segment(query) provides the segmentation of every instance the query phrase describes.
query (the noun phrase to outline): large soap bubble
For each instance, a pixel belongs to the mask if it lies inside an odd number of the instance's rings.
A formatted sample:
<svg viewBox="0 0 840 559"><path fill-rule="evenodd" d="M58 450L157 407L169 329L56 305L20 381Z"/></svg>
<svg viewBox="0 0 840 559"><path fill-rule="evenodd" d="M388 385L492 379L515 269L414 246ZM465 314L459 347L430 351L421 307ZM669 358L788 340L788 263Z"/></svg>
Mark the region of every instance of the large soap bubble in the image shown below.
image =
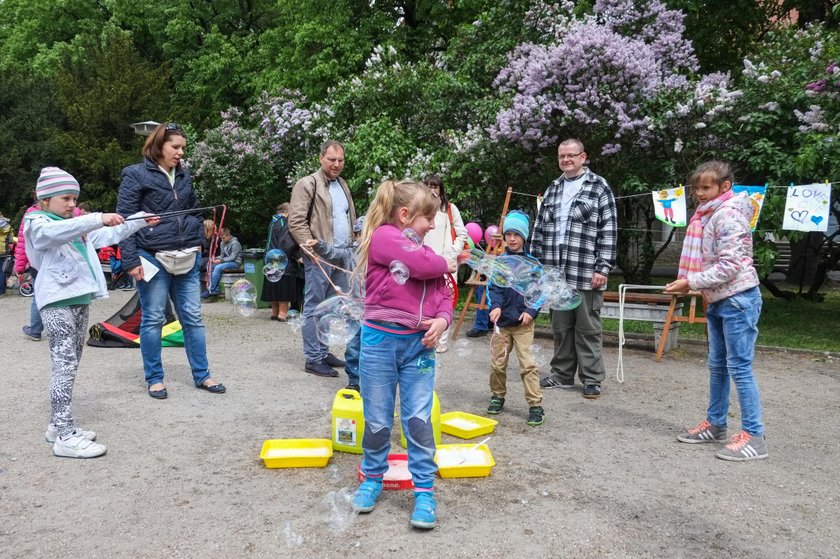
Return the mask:
<svg viewBox="0 0 840 559"><path fill-rule="evenodd" d="M288 265L288 258L284 251L280 249L271 249L266 254L264 260L263 274L268 281L273 282L279 281L282 277Z"/></svg>
<svg viewBox="0 0 840 559"><path fill-rule="evenodd" d="M470 249L472 250L462 252L458 258L458 264L466 264L474 270L484 275L490 275L493 269L494 258L483 251L479 249Z"/></svg>
<svg viewBox="0 0 840 559"><path fill-rule="evenodd" d="M311 318L316 321L316 332L320 341L328 346L347 345L359 331L364 310L363 303L344 295L338 295L325 300L316 307Z"/></svg>
<svg viewBox="0 0 840 559"><path fill-rule="evenodd" d="M231 287L231 299L235 307L240 314L247 317L253 315L257 308L257 291L254 285L246 279L239 279Z"/></svg>
<svg viewBox="0 0 840 559"><path fill-rule="evenodd" d="M409 252L413 252L419 250L423 245L423 240L415 230L411 228L407 228L403 230L402 235L403 240L402 245L403 249Z"/></svg>

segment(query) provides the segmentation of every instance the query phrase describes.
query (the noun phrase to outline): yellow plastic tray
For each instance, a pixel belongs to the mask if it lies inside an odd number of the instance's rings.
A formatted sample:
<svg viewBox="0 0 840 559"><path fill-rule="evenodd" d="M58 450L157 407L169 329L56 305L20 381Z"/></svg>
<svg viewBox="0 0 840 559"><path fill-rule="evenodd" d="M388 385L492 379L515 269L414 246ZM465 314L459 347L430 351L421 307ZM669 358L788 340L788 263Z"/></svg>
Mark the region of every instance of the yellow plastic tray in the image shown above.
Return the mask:
<svg viewBox="0 0 840 559"><path fill-rule="evenodd" d="M438 445L435 455L435 461L438 465L439 475L444 478L489 477L492 468L496 464L487 444L483 444L475 448L474 444L449 444L447 445ZM465 459L464 463L457 463L462 455ZM462 453L467 453L464 457Z"/></svg>
<svg viewBox="0 0 840 559"><path fill-rule="evenodd" d="M292 468L325 467L333 453L331 440L327 439L269 439L264 442L259 456L264 462L266 468Z"/></svg>
<svg viewBox="0 0 840 559"><path fill-rule="evenodd" d="M465 439L470 439L493 432L495 426L498 422L495 420L464 412L456 412L443 413L440 418L441 428L442 432Z"/></svg>

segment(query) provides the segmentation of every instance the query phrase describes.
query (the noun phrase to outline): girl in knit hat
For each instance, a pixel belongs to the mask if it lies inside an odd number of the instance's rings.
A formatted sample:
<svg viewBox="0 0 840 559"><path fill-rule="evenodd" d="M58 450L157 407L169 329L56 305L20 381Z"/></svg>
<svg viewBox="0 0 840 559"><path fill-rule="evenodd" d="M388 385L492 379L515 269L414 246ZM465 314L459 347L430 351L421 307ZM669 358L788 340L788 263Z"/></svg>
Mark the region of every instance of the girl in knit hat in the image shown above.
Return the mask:
<svg viewBox="0 0 840 559"><path fill-rule="evenodd" d="M52 365L51 388L51 419L45 434L46 441L53 443L53 452L57 457L90 458L106 454L105 446L94 442L97 434L76 427L71 409L72 390L88 326L88 307L92 299L109 297L107 286L95 249L115 244L144 227L159 222L157 217L127 221L117 213L95 213L74 217L80 186L72 175L56 167L45 167L41 172L35 189L40 209L26 214L26 256L39 273L35 286L35 295L44 325L48 333Z"/></svg>

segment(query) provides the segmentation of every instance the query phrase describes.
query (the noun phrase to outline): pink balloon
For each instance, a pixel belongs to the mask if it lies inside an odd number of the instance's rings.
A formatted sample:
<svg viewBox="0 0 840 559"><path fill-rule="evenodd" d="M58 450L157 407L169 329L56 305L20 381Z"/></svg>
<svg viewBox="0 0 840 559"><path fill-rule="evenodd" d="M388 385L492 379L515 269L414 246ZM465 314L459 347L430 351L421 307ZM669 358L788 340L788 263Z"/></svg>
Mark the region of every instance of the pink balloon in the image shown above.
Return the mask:
<svg viewBox="0 0 840 559"><path fill-rule="evenodd" d="M488 247L492 246L494 242L493 235L498 233L498 225L489 225L486 229L484 233L484 239Z"/></svg>
<svg viewBox="0 0 840 559"><path fill-rule="evenodd" d="M483 232L481 226L474 222L468 222L465 226L469 236L476 245L481 242Z"/></svg>

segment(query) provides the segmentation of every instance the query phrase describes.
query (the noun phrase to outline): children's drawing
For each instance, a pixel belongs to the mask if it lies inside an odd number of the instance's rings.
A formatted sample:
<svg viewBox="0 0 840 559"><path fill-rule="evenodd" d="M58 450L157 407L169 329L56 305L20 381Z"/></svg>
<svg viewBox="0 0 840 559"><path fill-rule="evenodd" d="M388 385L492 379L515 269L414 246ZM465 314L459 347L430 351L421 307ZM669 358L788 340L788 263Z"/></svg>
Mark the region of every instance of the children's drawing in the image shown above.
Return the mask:
<svg viewBox="0 0 840 559"><path fill-rule="evenodd" d="M794 185L788 188L782 229L787 230L826 232L828 223L831 188L829 184Z"/></svg>
<svg viewBox="0 0 840 559"><path fill-rule="evenodd" d="M678 188L666 189L651 192L654 201L655 217L661 221L671 226L686 226L686 209L685 192L683 186Z"/></svg>
<svg viewBox="0 0 840 559"><path fill-rule="evenodd" d="M750 220L751 230L755 231L756 227L766 194L766 186L749 186L736 184L732 187L734 193L738 194L745 191L749 197L753 207L753 214Z"/></svg>

